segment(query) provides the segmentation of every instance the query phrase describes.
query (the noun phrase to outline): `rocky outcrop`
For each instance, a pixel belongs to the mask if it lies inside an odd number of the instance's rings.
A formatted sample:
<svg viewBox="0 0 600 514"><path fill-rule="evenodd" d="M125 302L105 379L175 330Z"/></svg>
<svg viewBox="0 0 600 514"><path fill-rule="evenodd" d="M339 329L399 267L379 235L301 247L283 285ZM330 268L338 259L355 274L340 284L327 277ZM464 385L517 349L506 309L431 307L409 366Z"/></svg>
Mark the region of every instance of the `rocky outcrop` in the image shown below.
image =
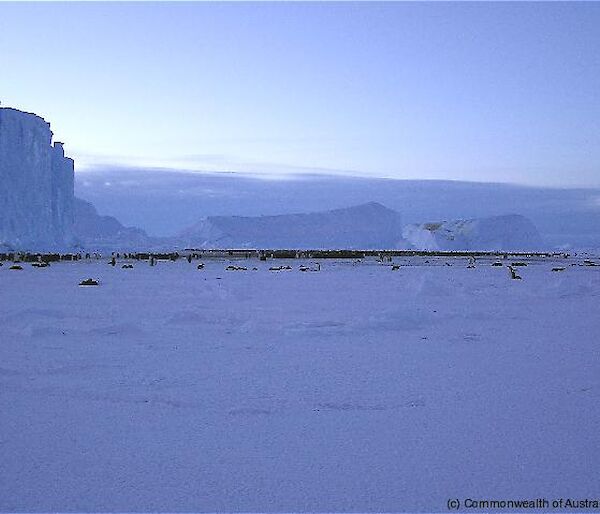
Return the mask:
<svg viewBox="0 0 600 514"><path fill-rule="evenodd" d="M17 249L46 248L65 246L73 243L74 193L74 164L72 159L65 157L62 143L56 142L52 144L52 134L49 123L37 115L9 108L0 108L0 180L2 184L0 191L0 244Z"/></svg>

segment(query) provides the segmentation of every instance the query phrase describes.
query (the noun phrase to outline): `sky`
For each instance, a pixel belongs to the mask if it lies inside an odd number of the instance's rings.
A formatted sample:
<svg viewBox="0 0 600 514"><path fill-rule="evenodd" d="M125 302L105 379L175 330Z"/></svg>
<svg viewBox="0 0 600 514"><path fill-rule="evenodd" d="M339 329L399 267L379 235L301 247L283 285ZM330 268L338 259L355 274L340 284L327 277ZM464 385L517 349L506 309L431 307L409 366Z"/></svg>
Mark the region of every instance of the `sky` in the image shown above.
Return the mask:
<svg viewBox="0 0 600 514"><path fill-rule="evenodd" d="M307 172L405 179L442 179L568 187L600 187L600 2L340 3L0 3L0 103L39 114L52 123L55 138L64 142L67 153L76 159L77 173L109 165L237 172L283 178Z"/></svg>

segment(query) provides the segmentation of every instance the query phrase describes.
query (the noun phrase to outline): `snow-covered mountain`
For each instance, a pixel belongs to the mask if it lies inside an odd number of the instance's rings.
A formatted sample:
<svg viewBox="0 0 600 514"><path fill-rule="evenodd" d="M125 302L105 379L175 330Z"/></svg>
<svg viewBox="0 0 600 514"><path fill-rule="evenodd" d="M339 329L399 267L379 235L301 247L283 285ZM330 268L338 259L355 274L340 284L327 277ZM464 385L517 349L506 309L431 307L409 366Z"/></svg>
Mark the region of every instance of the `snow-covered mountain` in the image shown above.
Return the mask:
<svg viewBox="0 0 600 514"><path fill-rule="evenodd" d="M419 224L409 224L404 227L403 236L414 248L426 250L506 250L510 251L543 249L542 238L533 223L525 217L518 215L507 215L467 220L457 220Z"/></svg>
<svg viewBox="0 0 600 514"><path fill-rule="evenodd" d="M74 161L64 156L63 143L53 142L49 123L39 116L10 108L0 108L0 212L0 244L10 247L30 248L62 246L73 242L74 190Z"/></svg>
<svg viewBox="0 0 600 514"><path fill-rule="evenodd" d="M374 202L352 207L312 213L251 217L229 216L212 216L204 218L196 224L179 234L178 239L186 246L210 248L230 248L234 247L247 248L359 248L395 248L401 238L402 227L399 213Z"/></svg>
<svg viewBox="0 0 600 514"><path fill-rule="evenodd" d="M98 214L94 206L90 203L80 199L75 199L75 218L74 231L77 244L82 247L91 250L116 249L123 250L146 249L157 243L151 240L143 230L136 228L123 226L117 219L111 216L103 216Z"/></svg>

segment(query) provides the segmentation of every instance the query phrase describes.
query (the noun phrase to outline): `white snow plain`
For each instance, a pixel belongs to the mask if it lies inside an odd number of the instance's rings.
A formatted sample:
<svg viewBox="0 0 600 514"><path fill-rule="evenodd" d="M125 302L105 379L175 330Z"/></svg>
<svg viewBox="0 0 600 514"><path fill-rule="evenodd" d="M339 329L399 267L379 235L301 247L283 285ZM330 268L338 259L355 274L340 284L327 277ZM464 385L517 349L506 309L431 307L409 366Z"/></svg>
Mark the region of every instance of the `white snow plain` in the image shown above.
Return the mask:
<svg viewBox="0 0 600 514"><path fill-rule="evenodd" d="M584 266L578 259L529 259L528 266L516 268L524 280L510 280L507 268L490 266L494 259L479 259L472 269L465 258L415 257L394 259L400 270L371 260L320 260L321 272L298 272L298 265L314 266L314 261L207 260L203 271L186 262L134 263L134 269L108 266L106 260L58 263L46 268L0 269L0 511L442 511L449 498L594 498L598 493L600 402L600 267ZM97 287L79 287L78 282L89 277L100 279ZM292 271L270 272L269 266L292 265ZM248 267L248 271L224 271L229 263Z"/></svg>

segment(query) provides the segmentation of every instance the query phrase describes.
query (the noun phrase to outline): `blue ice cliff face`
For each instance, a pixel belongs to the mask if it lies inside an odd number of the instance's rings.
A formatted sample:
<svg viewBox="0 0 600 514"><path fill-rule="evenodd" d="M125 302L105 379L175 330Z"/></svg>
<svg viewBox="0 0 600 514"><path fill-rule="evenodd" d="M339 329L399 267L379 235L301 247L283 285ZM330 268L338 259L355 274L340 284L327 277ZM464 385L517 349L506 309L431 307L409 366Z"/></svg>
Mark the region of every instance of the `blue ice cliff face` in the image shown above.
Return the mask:
<svg viewBox="0 0 600 514"><path fill-rule="evenodd" d="M0 245L17 249L45 249L70 245L73 239L74 195L74 164L72 159L65 157L62 143L52 143L52 134L49 123L39 116L10 108L0 108Z"/></svg>

